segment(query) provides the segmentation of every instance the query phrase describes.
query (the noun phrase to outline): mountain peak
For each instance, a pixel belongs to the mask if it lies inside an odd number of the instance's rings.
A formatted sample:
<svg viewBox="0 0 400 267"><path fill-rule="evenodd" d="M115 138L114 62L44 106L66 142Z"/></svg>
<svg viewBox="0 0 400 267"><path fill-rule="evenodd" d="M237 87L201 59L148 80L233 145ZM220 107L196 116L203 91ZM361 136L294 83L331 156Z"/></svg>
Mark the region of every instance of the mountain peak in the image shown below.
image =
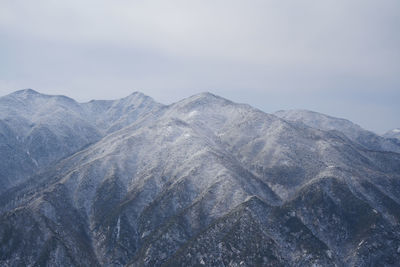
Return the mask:
<svg viewBox="0 0 400 267"><path fill-rule="evenodd" d="M331 126L331 128L337 127L337 124L345 124L349 126L354 127L361 129L360 126L348 120L343 118L333 117L329 115L314 111L303 109L294 109L292 110L280 110L274 113L278 117L288 120L297 121L301 121L310 126L318 128L323 127L319 124L323 123L324 125L329 124L335 123L335 126Z"/></svg>
<svg viewBox="0 0 400 267"><path fill-rule="evenodd" d="M128 96L138 96L145 97L149 97L149 96L139 91L135 91L133 92Z"/></svg>
<svg viewBox="0 0 400 267"><path fill-rule="evenodd" d="M224 98L207 91L206 92L202 92L198 94L194 95L188 98L202 99L206 99L223 100L227 101L229 100L225 99Z"/></svg>
<svg viewBox="0 0 400 267"><path fill-rule="evenodd" d="M27 89L23 89L13 92L15 93L10 93L13 95L41 95L40 93L30 88L25 88Z"/></svg>
<svg viewBox="0 0 400 267"><path fill-rule="evenodd" d="M141 104L146 103L152 105L161 106L163 105L157 102L151 97L141 92L137 91L135 91L129 95L117 101L120 103L129 103L136 106Z"/></svg>
<svg viewBox="0 0 400 267"><path fill-rule="evenodd" d="M193 107L204 106L214 104L225 104L234 103L222 97L213 94L209 92L201 92L203 93L196 94L182 100L176 103L176 105L184 107Z"/></svg>
<svg viewBox="0 0 400 267"><path fill-rule="evenodd" d="M145 100L149 99L154 101L151 97L139 91L135 91L126 96L121 98L111 100L99 99L93 99L87 102L88 103L90 103L111 102L125 101L133 99L140 100Z"/></svg>
<svg viewBox="0 0 400 267"><path fill-rule="evenodd" d="M273 114L285 120L295 122L299 122L311 127L326 131L336 130L343 133L348 138L354 142L367 148L379 151L390 151L400 153L400 148L397 142L392 140L387 140L369 131L364 129L360 126L346 119L334 117L313 111L303 110L290 110L286 111L282 110ZM382 136L388 138L396 138L396 132L389 132Z"/></svg>
<svg viewBox="0 0 400 267"><path fill-rule="evenodd" d="M53 97L67 99L74 101L73 99L64 95L54 95L44 94L30 88L26 88L28 89L24 89L18 90L8 95L14 96L25 97Z"/></svg>
<svg viewBox="0 0 400 267"><path fill-rule="evenodd" d="M390 138L396 138L400 140L400 128L396 128L394 129L393 129L387 132L383 135L383 137Z"/></svg>
<svg viewBox="0 0 400 267"><path fill-rule="evenodd" d="M134 91L134 92L125 97L125 98L130 99L144 99L142 100L147 99L152 99L151 97L139 91Z"/></svg>

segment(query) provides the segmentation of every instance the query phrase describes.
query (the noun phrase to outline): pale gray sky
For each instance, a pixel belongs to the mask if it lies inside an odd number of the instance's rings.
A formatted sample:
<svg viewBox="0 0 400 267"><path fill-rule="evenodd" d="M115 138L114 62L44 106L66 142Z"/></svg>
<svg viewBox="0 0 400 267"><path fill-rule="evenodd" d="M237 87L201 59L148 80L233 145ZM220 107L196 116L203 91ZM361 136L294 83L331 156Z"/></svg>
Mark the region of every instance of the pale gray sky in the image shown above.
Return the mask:
<svg viewBox="0 0 400 267"><path fill-rule="evenodd" d="M400 0L275 0L168 0L108 0L65 1L45 0L0 0L0 96L22 88L32 88L42 93L67 95L81 101L93 99L113 99L123 97L134 91L140 91L163 103L169 103L203 91L209 91L238 102L248 103L267 112L294 108L309 109L349 119L368 129L381 133L400 125Z"/></svg>

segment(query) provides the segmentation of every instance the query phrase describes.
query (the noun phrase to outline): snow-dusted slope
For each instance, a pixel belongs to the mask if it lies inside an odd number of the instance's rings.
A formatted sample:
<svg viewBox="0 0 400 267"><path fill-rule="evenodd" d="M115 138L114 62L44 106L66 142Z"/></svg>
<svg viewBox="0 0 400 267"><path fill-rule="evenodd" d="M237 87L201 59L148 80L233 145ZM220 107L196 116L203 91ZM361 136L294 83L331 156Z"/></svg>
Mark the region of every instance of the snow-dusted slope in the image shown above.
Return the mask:
<svg viewBox="0 0 400 267"><path fill-rule="evenodd" d="M348 120L329 116L324 114L306 110L292 110L282 111L284 110L274 113L274 114L286 120L303 123L311 127L323 130L332 130L341 132L351 140L363 146L368 149L382 151L391 151L400 153L400 142L388 139L366 130Z"/></svg>
<svg viewBox="0 0 400 267"><path fill-rule="evenodd" d="M78 103L71 99L63 96L50 96L40 94L28 88L0 98L0 118L3 138L0 156L2 162L6 161L6 164L2 165L0 171L2 189L6 189L10 186L24 180L36 171L78 150L84 146L94 142L100 138L100 134L97 130L85 117L82 109Z"/></svg>
<svg viewBox="0 0 400 267"><path fill-rule="evenodd" d="M163 105L156 102L150 97L139 92L135 92L124 98L116 100L93 100L87 103L82 104L83 107L89 115L93 118L92 120L100 131L106 134L120 129L132 123L147 114L154 113L158 113L163 107Z"/></svg>
<svg viewBox="0 0 400 267"><path fill-rule="evenodd" d="M64 159L18 187L0 195L0 263L4 265L22 265L159 266L190 266L195 265L222 266L361 266L381 263L394 264L400 260L398 249L400 245L400 153L367 150L337 131L326 131L291 122L242 104L237 104L209 93L202 93L167 106L135 105L126 109L120 108L116 102L92 102L80 106L93 112L94 124L110 129L115 125L121 125L95 143ZM118 119L138 108L135 120ZM94 114L106 114L111 118L103 121ZM147 103L144 96L135 94L139 99L139 103Z"/></svg>
<svg viewBox="0 0 400 267"><path fill-rule="evenodd" d="M141 116L161 108L161 104L154 102L151 98L139 93L135 93L123 99L112 101L92 101L88 103L81 104L66 96L53 96L41 94L31 89L25 89L0 98L0 183L1 187L0 192L24 180L39 170L44 168L66 156L78 151L84 147L99 140L104 135L119 129L131 123Z"/></svg>
<svg viewBox="0 0 400 267"><path fill-rule="evenodd" d="M395 138L400 140L400 128L395 128L397 129L393 129L384 134L383 137L390 138Z"/></svg>

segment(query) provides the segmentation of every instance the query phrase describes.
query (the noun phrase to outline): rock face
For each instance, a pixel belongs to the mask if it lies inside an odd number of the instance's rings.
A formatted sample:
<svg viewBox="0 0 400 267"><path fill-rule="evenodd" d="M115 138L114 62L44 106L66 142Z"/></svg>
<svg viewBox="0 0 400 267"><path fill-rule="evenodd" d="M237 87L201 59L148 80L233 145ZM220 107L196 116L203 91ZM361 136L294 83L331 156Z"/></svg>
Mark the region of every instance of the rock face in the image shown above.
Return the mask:
<svg viewBox="0 0 400 267"><path fill-rule="evenodd" d="M380 146L348 134L353 132L345 128L310 124L313 119L304 122L264 113L247 105L237 104L209 93L199 94L165 107L139 92L116 101L93 101L81 104L65 97L42 95L28 89L0 98L0 130L1 159L15 158L19 160L14 166L11 160L2 165L0 181L7 189L0 194L0 266L11 266L217 266L395 266L400 260L400 156L396 142L370 133ZM35 151L32 141L34 137L41 140ZM32 135L34 127L49 129ZM385 150L384 142L391 143L391 149Z"/></svg>

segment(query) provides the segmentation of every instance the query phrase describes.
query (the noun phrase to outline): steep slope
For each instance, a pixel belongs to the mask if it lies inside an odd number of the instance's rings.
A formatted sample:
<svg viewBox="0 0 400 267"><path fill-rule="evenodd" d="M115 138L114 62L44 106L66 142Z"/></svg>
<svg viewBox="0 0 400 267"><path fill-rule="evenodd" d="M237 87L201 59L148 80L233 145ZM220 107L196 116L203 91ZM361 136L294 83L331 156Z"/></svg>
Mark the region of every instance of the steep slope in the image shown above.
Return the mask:
<svg viewBox="0 0 400 267"><path fill-rule="evenodd" d="M383 169L392 173L398 172L400 166L392 162L392 157L398 159L399 154L383 153L365 150L338 132L324 131L308 127L303 124L291 123L276 116L264 113L247 105L237 104L209 93L205 93L188 98L170 107L168 111L161 118L171 117L178 118L198 127L207 135L215 137L229 154L234 156L243 166L259 177L279 194L281 198L286 199L300 187L307 183L312 179L333 173L335 176L346 175L349 171L356 175L370 176L371 172L381 171L383 165Z"/></svg>
<svg viewBox="0 0 400 267"><path fill-rule="evenodd" d="M94 126L86 120L83 111L78 103L71 99L63 96L50 96L40 94L28 88L0 98L0 131L1 135L0 142L0 158L2 163L0 166L0 179L1 187L0 192L24 180L41 168L46 167L64 157L79 150L83 147L100 139L100 134Z"/></svg>
<svg viewBox="0 0 400 267"><path fill-rule="evenodd" d="M111 133L124 127L127 126L147 114L160 112L164 106L156 102L151 98L139 92L135 92L124 98L116 100L93 100L87 103L82 104L83 107L90 116L99 130L106 134Z"/></svg>
<svg viewBox="0 0 400 267"><path fill-rule="evenodd" d="M141 238L151 234L170 218L195 202L201 200L203 194L211 194L202 205L203 212L210 213L208 217L198 218L199 214L194 214L199 228L214 216L218 216L242 202L248 195L257 194L263 196L265 200L274 203L280 201L273 192L249 173L222 156L220 152L205 140L201 140L195 132L183 122L171 120L160 124L151 130L144 128L132 135L123 136L130 129L125 129L121 135L111 136L87 150L75 155L65 163L67 176L56 182L54 186L65 188L72 192L75 208L87 217L97 245L97 251L101 256L100 263L109 264L113 261L126 261L129 254L120 256L122 247L130 247L141 242ZM116 228L116 223L123 231L124 241L109 232L110 226ZM42 200L35 201L38 206L46 205L58 210L53 203ZM75 166L76 162L80 162L76 169L70 169L70 164ZM116 250L108 252L110 247ZM64 224L63 220L57 223ZM121 242L121 247L116 245Z"/></svg>
<svg viewBox="0 0 400 267"><path fill-rule="evenodd" d="M303 123L311 127L327 131L332 130L341 132L352 141L361 145L368 149L382 151L390 151L400 153L400 141L385 138L371 132L363 129L359 126L345 119L337 118L311 111L305 110L291 110L285 111L281 110L273 114L286 120Z"/></svg>
<svg viewBox="0 0 400 267"><path fill-rule="evenodd" d="M123 99L108 101L93 101L81 104L65 96L53 96L41 94L31 89L25 89L0 98L0 160L0 183L1 187L0 192L23 181L38 171L47 167L51 164L99 140L107 134L122 128L147 114L159 111L163 107L150 98L140 93L134 93Z"/></svg>
<svg viewBox="0 0 400 267"><path fill-rule="evenodd" d="M103 266L186 266L190 265L243 266L300 266L321 265L326 266L393 265L400 260L400 153L373 151L364 148L338 132L321 130L284 120L246 105L238 104L208 93L202 93L166 107L160 107L140 115L129 125L107 135L97 142L68 157L21 185L0 195L0 229L7 229L0 232L0 265L58 264L62 266L80 265ZM111 109L112 104L96 102L100 113ZM22 241L21 236L29 237L28 242Z"/></svg>

